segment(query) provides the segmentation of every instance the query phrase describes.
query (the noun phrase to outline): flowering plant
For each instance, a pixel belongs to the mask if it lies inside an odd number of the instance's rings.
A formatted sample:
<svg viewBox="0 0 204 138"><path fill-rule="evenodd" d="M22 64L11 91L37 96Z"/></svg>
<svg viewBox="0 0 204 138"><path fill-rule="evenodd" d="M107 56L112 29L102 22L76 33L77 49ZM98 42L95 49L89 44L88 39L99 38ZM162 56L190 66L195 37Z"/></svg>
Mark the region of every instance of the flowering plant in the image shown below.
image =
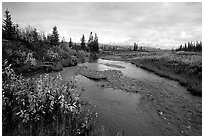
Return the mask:
<svg viewBox="0 0 204 138"><path fill-rule="evenodd" d="M31 79L30 78L26 79L21 76L17 76L11 68L11 64L9 66L5 60L3 67L2 78L2 94L3 131L3 135L87 135L96 116L93 112L86 111L84 102L80 100L80 94L76 94L76 86L74 81L70 82L66 84L62 83L60 74L54 77L47 74L45 75L41 75L39 78Z"/></svg>

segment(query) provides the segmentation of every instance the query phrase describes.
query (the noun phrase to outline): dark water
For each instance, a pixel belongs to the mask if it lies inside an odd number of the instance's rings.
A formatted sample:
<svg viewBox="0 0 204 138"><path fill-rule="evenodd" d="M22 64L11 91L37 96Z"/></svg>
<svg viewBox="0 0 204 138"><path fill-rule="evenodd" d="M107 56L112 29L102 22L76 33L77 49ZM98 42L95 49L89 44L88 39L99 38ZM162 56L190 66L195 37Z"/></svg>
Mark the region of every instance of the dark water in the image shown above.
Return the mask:
<svg viewBox="0 0 204 138"><path fill-rule="evenodd" d="M154 125L153 121L157 121L157 118L154 113L149 113L143 109L140 105L141 93L128 93L119 89L105 88L98 86L98 82L93 81L86 78L80 75L74 76L77 67L69 67L60 72L60 73L64 81L69 81L71 78L76 80L77 86L78 84L79 89L85 88L85 92L82 94L82 98L89 100L91 100L92 105L95 105L95 109L98 114L97 127L104 126L106 135L115 135L119 131L123 133L123 135L163 135L158 127ZM80 65L86 65L89 69L102 71L110 69L114 69L121 70L124 75L126 76L135 78L155 87L158 86L159 90L170 91L179 91L182 93L188 92L176 82L162 78L152 73L148 72L129 63L124 62L120 61L115 61L98 59L95 63L85 63ZM111 67L106 65L106 63L123 66L124 68Z"/></svg>
<svg viewBox="0 0 204 138"><path fill-rule="evenodd" d="M96 106L95 109L98 114L98 119L97 123L98 123L97 127L105 126L107 132L105 133L108 135L112 135L116 134L116 132L121 130L125 131L125 133L130 135L134 135L134 131L135 127L133 121L138 120L135 118L137 118L136 114L138 114L137 105L139 101L140 97L140 94L128 93L124 91L117 89L107 88L103 88L99 86L96 85L96 82L94 82L80 75L79 74L76 78L78 86L84 86L85 90L85 91L82 96L82 98L84 98L88 100L91 100L91 103Z"/></svg>

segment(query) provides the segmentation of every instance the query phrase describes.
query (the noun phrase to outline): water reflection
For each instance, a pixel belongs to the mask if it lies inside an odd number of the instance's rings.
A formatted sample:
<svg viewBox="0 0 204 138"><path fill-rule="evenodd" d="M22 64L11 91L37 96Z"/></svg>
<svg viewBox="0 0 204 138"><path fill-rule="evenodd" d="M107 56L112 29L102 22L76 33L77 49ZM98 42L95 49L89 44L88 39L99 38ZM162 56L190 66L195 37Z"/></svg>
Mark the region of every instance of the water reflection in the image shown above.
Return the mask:
<svg viewBox="0 0 204 138"><path fill-rule="evenodd" d="M112 134L109 133L108 135L116 134L119 130L123 130L123 132L127 135L136 135L135 131L131 131L136 128L135 123L131 123L135 121L136 121L137 116L135 116L139 110L137 110L137 104L139 103L140 95L141 94L132 93L128 93L124 91L118 89L108 88L99 87L96 82L93 81L88 79L87 78L80 75L76 75L75 80L77 81L77 85L81 87L80 88L84 87L86 91L82 94L82 98L86 100L91 100L91 103L96 106L96 112L99 114L97 122L99 127L103 125L106 129L111 127L116 129L115 130Z"/></svg>

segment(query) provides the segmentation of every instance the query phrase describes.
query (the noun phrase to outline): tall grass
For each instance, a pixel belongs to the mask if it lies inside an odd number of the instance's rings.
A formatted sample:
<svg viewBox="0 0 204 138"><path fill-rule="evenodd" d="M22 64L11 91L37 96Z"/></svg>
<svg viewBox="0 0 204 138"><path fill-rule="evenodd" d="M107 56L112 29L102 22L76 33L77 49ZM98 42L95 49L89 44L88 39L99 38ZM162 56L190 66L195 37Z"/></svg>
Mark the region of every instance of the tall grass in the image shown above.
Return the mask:
<svg viewBox="0 0 204 138"><path fill-rule="evenodd" d="M3 135L88 135L94 122L96 115L93 111L86 111L86 102L80 101L80 94L76 94L76 86L74 82L70 82L66 84L61 83L61 76L52 77L49 75L42 75L37 79L26 79L21 76L16 75L11 66L6 61L3 63L2 74L2 129Z"/></svg>
<svg viewBox="0 0 204 138"><path fill-rule="evenodd" d="M177 81L183 86L187 88L191 93L191 94L201 96L202 94L202 56L198 53L178 52L180 53L168 53L163 56L161 55L143 57L139 57L131 60L131 64L132 63L140 67L153 72L157 74L158 75L172 79Z"/></svg>

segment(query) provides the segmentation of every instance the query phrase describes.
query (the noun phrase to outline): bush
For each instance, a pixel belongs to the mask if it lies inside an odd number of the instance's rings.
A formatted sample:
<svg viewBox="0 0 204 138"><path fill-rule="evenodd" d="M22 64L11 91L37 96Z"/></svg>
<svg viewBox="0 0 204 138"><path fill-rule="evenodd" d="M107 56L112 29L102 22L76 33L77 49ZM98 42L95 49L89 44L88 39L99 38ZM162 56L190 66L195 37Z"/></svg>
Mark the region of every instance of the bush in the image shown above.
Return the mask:
<svg viewBox="0 0 204 138"><path fill-rule="evenodd" d="M88 135L88 133L91 129L91 125L97 115L92 112L86 112L84 102L79 99L80 95L76 93L76 87L74 82L70 82L64 85L61 81L61 76L52 77L49 75L42 75L36 79L26 79L21 76L17 76L13 70L11 69L11 65L8 66L7 62L4 62L3 66L2 75L2 121L2 127L3 135Z"/></svg>
<svg viewBox="0 0 204 138"><path fill-rule="evenodd" d="M89 59L90 55L90 53L80 50L78 54L77 53L77 57L79 61L79 62L84 63L85 62Z"/></svg>

